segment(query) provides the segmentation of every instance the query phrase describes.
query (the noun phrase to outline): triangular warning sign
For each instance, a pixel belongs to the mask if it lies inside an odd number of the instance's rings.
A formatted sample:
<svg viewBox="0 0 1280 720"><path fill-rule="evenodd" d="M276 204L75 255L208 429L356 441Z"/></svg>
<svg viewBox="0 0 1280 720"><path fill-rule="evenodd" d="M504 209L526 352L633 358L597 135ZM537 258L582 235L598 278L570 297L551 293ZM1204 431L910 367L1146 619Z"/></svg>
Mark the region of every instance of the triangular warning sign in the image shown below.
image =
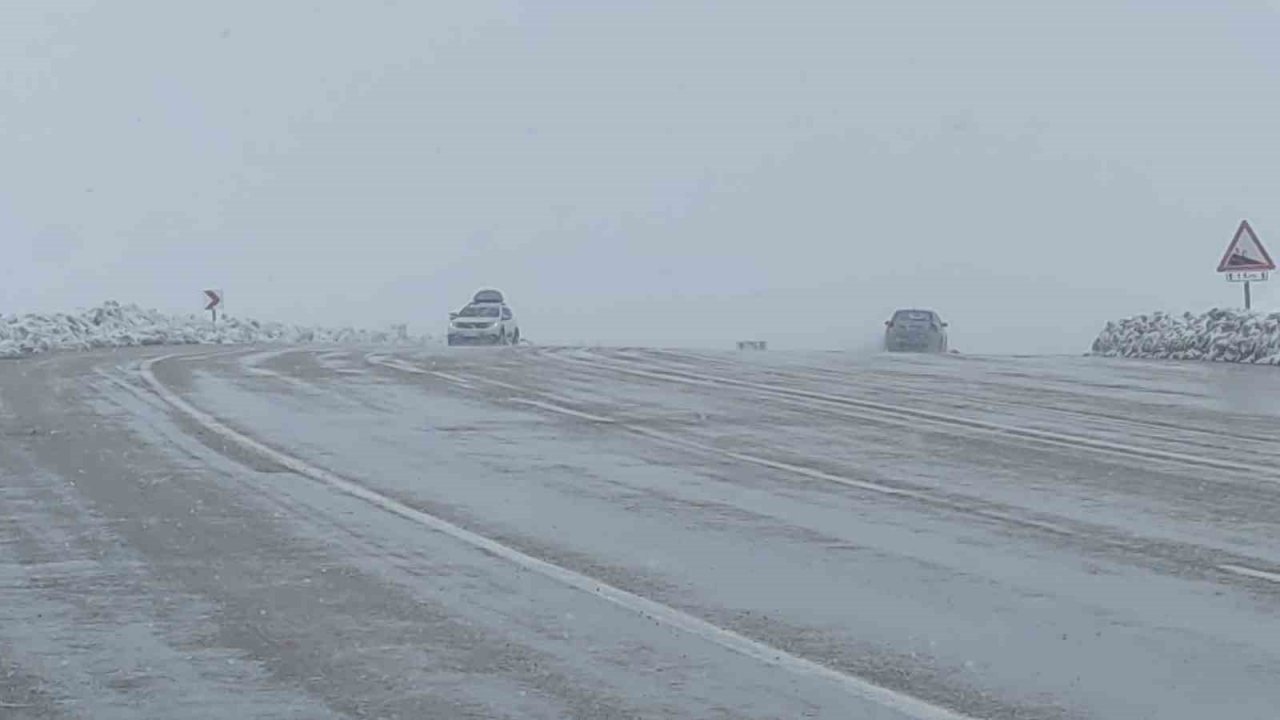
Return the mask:
<svg viewBox="0 0 1280 720"><path fill-rule="evenodd" d="M1276 266L1247 221L1243 219L1218 267L1218 272L1248 271L1268 271L1275 270Z"/></svg>

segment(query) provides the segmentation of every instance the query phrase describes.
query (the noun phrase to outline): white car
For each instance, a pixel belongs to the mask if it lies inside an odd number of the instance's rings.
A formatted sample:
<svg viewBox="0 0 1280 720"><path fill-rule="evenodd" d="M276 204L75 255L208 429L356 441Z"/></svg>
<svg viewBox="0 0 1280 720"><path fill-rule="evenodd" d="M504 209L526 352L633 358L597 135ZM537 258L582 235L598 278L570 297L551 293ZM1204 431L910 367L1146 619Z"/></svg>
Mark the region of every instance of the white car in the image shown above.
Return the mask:
<svg viewBox="0 0 1280 720"><path fill-rule="evenodd" d="M520 340L520 330L513 313L500 292L495 290L483 290L476 293L471 303L458 312L450 314L450 324L448 334L448 344L452 346L473 344L490 345L510 345L518 344Z"/></svg>

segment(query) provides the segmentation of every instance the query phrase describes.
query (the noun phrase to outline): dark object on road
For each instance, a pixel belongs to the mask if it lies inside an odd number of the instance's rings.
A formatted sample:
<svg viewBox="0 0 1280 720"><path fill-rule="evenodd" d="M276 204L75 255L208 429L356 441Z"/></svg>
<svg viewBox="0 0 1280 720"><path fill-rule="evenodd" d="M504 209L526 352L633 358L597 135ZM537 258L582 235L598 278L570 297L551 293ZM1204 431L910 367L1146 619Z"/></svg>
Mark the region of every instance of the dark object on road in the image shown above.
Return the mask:
<svg viewBox="0 0 1280 720"><path fill-rule="evenodd" d="M946 353L948 349L947 323L943 322L935 311L921 309L905 309L896 311L891 319L886 321L885 350L891 352L911 352Z"/></svg>

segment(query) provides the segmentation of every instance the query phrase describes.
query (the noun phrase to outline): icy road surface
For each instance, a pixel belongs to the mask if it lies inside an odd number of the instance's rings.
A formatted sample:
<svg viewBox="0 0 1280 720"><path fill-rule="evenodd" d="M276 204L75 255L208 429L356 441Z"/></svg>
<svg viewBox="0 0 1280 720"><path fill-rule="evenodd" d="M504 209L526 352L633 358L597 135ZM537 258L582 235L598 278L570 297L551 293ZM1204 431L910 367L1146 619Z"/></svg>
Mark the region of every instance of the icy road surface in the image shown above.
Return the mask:
<svg viewBox="0 0 1280 720"><path fill-rule="evenodd" d="M855 357L839 354L730 354L538 348L427 352L184 348L55 355L0 363L0 718L1160 718L1276 718L1280 702L1280 377L1274 368L1069 358Z"/></svg>

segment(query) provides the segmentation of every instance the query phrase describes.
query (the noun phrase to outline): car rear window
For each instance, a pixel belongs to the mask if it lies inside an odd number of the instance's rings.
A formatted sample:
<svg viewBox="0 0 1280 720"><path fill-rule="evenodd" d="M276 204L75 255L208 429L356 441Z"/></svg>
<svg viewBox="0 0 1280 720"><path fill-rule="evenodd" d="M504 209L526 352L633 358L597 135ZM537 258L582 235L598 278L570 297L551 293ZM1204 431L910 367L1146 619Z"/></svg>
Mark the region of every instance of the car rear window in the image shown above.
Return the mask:
<svg viewBox="0 0 1280 720"><path fill-rule="evenodd" d="M932 314L926 311L898 311L894 316L895 321L902 321L906 320L917 321L932 321Z"/></svg>

